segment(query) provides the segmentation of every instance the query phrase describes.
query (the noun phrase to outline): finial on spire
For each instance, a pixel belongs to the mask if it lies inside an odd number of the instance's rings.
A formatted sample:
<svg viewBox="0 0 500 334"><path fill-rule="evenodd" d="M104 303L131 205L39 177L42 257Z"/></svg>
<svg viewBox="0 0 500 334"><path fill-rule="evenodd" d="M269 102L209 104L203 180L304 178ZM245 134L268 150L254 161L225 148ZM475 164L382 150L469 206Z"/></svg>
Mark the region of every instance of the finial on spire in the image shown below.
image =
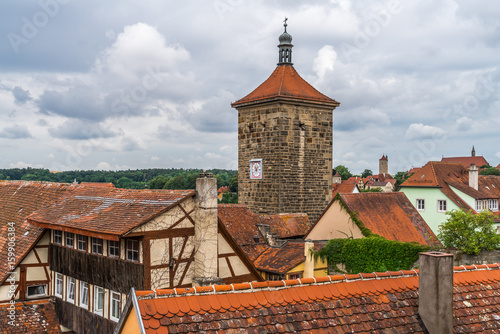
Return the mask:
<svg viewBox="0 0 500 334"><path fill-rule="evenodd" d="M473 145L471 154L474 158L476 152L475 151L474 145Z"/></svg>
<svg viewBox="0 0 500 334"><path fill-rule="evenodd" d="M278 45L279 49L279 60L278 65L282 65L284 64L289 65L293 65L291 56L292 56L292 37L291 35L287 33L287 22L288 18L286 16L283 22L284 22L284 32L279 36L279 40L280 44Z"/></svg>

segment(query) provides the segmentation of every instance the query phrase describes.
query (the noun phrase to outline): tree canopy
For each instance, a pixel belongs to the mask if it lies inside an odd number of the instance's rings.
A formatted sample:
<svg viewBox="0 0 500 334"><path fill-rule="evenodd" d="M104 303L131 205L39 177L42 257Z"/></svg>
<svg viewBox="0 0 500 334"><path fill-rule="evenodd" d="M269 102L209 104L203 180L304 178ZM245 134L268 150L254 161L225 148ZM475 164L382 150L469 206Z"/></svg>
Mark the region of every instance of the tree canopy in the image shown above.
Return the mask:
<svg viewBox="0 0 500 334"><path fill-rule="evenodd" d="M334 168L336 172L338 172L340 175L342 180L346 180L350 178L352 175L348 168L343 165L339 165Z"/></svg>
<svg viewBox="0 0 500 334"><path fill-rule="evenodd" d="M447 213L449 216L445 222L439 226L439 230L438 237L445 247L457 249L469 254L477 255L483 250L490 250L497 249L500 244L500 235L496 234L494 226L493 214L489 211L483 211L478 214L471 211L467 212L463 210L453 210Z"/></svg>

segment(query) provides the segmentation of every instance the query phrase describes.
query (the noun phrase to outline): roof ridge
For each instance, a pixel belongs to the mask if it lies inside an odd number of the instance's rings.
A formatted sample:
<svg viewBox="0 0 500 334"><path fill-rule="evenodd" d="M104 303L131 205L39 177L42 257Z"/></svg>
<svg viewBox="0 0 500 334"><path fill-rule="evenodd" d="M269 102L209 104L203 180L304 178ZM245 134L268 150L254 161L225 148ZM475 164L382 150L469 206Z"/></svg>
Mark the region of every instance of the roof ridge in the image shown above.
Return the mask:
<svg viewBox="0 0 500 334"><path fill-rule="evenodd" d="M321 277L303 278L287 280L258 282L240 283L221 285L215 285L187 288L160 289L150 290L136 291L136 296L140 299L150 299L200 295L234 293L240 293L260 291L273 291L293 287L299 287L315 285L346 283L357 281L372 281L386 279L392 279L414 277L419 277L419 269L413 269L411 270L405 270L367 273L334 275L330 275ZM469 265L453 266L453 273L459 273L490 270L500 270L500 263L494 263L492 264Z"/></svg>

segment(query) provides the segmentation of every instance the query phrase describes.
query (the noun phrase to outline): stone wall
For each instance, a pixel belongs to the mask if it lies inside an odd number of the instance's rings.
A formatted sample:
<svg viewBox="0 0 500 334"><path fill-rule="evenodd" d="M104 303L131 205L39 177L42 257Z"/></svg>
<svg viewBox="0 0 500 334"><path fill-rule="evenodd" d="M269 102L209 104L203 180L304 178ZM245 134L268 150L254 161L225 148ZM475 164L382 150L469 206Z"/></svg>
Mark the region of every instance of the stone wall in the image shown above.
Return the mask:
<svg viewBox="0 0 500 334"><path fill-rule="evenodd" d="M500 250L486 251L481 252L479 255L470 255L462 253L459 251L446 251L454 255L454 266L466 265L479 264L491 264L500 262Z"/></svg>
<svg viewBox="0 0 500 334"><path fill-rule="evenodd" d="M307 213L312 223L318 218L332 198L332 146L333 112L332 108L311 104L287 104L277 103L256 105L239 109L238 128L238 138L239 202L246 205L253 211L259 214L296 213ZM262 179L254 180L250 179L250 163L251 159L262 159Z"/></svg>

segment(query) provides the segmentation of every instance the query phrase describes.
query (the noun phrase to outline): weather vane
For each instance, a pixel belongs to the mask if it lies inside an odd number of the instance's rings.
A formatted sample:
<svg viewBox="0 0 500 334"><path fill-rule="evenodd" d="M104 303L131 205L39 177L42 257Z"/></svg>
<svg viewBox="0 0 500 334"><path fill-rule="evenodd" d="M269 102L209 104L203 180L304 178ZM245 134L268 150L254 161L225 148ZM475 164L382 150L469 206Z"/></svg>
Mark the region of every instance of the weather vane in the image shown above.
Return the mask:
<svg viewBox="0 0 500 334"><path fill-rule="evenodd" d="M284 20L284 25L285 31L286 33L287 22L288 18L286 16Z"/></svg>

